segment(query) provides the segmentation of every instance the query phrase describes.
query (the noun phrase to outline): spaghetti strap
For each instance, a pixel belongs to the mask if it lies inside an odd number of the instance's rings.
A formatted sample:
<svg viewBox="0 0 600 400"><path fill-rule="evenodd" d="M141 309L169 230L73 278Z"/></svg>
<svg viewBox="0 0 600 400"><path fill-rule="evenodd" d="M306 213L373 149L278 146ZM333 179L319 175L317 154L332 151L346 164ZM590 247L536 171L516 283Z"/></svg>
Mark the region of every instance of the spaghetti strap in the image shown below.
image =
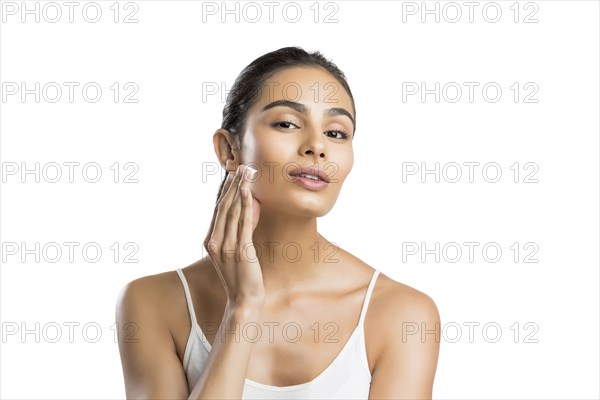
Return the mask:
<svg viewBox="0 0 600 400"><path fill-rule="evenodd" d="M373 274L367 290L363 304L359 321L359 326L363 325L366 313L370 300L373 289L378 276L380 272L377 268Z"/></svg>
<svg viewBox="0 0 600 400"><path fill-rule="evenodd" d="M198 324L197 323L196 316L193 305L190 291L187 280L186 280L185 276L180 268L176 269L176 271L178 274L183 284L185 292L186 300L188 307L188 309L193 327Z"/></svg>

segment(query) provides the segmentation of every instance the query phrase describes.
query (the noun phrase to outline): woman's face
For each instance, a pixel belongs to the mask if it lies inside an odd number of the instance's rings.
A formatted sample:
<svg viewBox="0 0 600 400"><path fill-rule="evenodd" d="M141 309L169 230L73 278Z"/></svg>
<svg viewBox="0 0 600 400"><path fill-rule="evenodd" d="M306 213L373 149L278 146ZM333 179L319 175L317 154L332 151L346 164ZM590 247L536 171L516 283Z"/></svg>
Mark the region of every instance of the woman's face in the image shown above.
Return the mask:
<svg viewBox="0 0 600 400"><path fill-rule="evenodd" d="M260 201L262 213L270 209L298 216L317 217L324 215L331 210L340 192L342 185L352 168L354 159L352 144L352 136L354 129L354 111L350 97L341 84L325 69L310 67L295 67L280 71L267 79L257 102L248 113L246 128L241 147L241 159L244 164L248 164L258 170L250 185L253 196ZM327 174L329 183L312 181L308 178L295 177L299 167L312 167Z"/></svg>

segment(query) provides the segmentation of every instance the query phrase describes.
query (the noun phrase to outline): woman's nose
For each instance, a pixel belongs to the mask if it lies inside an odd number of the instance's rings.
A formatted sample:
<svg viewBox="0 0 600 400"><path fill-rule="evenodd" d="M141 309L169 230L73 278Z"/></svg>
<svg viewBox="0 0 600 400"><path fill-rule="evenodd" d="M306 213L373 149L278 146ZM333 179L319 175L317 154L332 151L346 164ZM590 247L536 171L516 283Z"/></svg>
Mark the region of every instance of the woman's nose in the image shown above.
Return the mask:
<svg viewBox="0 0 600 400"><path fill-rule="evenodd" d="M323 133L322 133L316 129L306 133L306 137L304 141L301 146L301 155L310 155L312 154L317 155L321 158L325 158L326 145Z"/></svg>

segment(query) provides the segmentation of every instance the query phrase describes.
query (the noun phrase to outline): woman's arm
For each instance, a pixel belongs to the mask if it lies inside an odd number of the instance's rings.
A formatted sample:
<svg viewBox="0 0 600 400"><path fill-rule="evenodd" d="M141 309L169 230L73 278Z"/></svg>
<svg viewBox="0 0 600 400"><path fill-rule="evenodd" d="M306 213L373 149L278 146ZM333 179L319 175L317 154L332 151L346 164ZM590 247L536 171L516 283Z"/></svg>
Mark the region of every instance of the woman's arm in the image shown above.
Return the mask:
<svg viewBox="0 0 600 400"><path fill-rule="evenodd" d="M261 309L250 305L246 305L234 307L229 305L225 308L224 317L213 343L210 355L197 383L193 389L189 399L241 399L253 342L246 341L241 334L245 325L250 322L257 323Z"/></svg>
<svg viewBox="0 0 600 400"><path fill-rule="evenodd" d="M369 398L374 399L431 399L434 379L437 366L441 336L440 331L440 318L438 310L433 300L426 295L411 288L411 292L408 296L405 290L390 295L390 301L386 303L385 321L378 330L384 344L374 367Z"/></svg>
<svg viewBox="0 0 600 400"><path fill-rule="evenodd" d="M120 329L118 342L125 383L126 395L127 399L188 398L189 392L184 371L176 351L169 327L161 316L159 300L163 297L157 286L146 276L131 282L124 287L119 295L116 307L116 320ZM133 335L123 335L132 331Z"/></svg>
<svg viewBox="0 0 600 400"><path fill-rule="evenodd" d="M119 296L116 309L116 319L121 329L119 333L135 331L135 335L119 337L119 346L125 381L126 395L128 399L152 399L165 398L194 399L241 398L249 361L252 343L242 339L241 330L246 323L259 321L260 308L247 303L235 306L230 303L226 307L222 323L213 343L210 356L190 396L184 370L175 348L174 342L167 324L160 316L160 304L152 304L162 297L159 293L158 288L147 279L141 278L130 283L124 288ZM136 329L126 328L128 323Z"/></svg>
<svg viewBox="0 0 600 400"><path fill-rule="evenodd" d="M243 393L244 385L253 342L238 339L247 322L257 323L264 304L265 293L262 273L253 242L253 232L255 228L253 199L249 186L249 179L253 177L251 171L247 170L245 165L239 165L236 174L229 173L213 215L209 231L204 241L204 245L223 284L228 299L221 324L213 343L209 357L191 394L190 399L241 398Z"/></svg>
<svg viewBox="0 0 600 400"><path fill-rule="evenodd" d="M190 399L219 398L241 398L253 342L238 339L245 323L258 321L264 302L264 285L260 266L252 240L252 233L255 228L253 199L249 187L249 178L244 165L240 165L235 174L229 174L214 210L210 228L203 245L208 252L226 292L228 299L221 325L213 344L209 357L191 394ZM160 285L152 285L152 280L143 277L129 284L121 291L117 305L116 317L120 327L134 321L139 331L138 343L118 340L124 374L127 397L146 398L169 397L188 398L188 390L184 371L176 352L169 326L159 315L170 315L160 291Z"/></svg>

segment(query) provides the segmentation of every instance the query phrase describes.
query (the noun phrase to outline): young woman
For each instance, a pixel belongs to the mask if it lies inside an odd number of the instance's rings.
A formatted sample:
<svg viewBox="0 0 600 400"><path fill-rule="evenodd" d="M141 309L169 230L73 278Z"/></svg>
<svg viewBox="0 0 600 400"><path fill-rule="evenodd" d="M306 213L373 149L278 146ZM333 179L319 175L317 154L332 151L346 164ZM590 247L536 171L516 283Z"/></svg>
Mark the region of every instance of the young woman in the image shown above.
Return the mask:
<svg viewBox="0 0 600 400"><path fill-rule="evenodd" d="M203 245L209 255L187 267L134 280L124 287L117 302L116 317L121 326L135 322L136 340L118 340L128 398L229 398L345 398L411 398L431 398L440 340L439 314L433 300L423 293L395 281L334 244L317 232L317 219L331 210L353 165L353 141L356 119L354 100L343 73L318 52L310 53L293 46L262 55L245 68L234 83L224 106L222 127L213 134L214 150L227 175L220 187L214 214ZM390 254L390 263L398 265L397 255ZM244 172L247 165L257 172L253 175Z"/></svg>

